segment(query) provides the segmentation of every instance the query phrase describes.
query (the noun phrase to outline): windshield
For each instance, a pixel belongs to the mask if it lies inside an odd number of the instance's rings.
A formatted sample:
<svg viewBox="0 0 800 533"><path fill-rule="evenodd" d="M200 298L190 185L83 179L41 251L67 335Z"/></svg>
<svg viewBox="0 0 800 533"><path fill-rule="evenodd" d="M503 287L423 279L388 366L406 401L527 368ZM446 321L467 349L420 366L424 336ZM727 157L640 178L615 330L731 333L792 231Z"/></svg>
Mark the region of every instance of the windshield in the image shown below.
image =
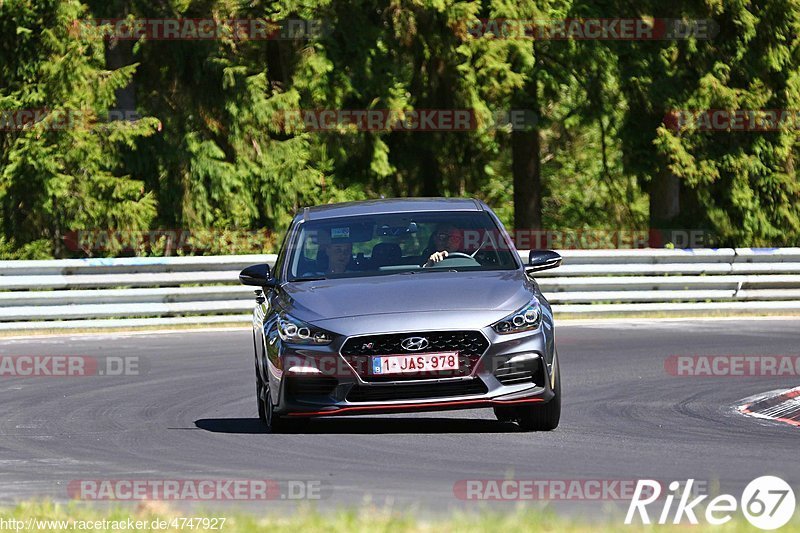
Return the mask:
<svg viewBox="0 0 800 533"><path fill-rule="evenodd" d="M434 272L445 270L467 271L516 270L515 252L487 212L436 212L431 213L402 213L345 217L303 222L290 247L289 281L293 281L370 276L392 274Z"/></svg>

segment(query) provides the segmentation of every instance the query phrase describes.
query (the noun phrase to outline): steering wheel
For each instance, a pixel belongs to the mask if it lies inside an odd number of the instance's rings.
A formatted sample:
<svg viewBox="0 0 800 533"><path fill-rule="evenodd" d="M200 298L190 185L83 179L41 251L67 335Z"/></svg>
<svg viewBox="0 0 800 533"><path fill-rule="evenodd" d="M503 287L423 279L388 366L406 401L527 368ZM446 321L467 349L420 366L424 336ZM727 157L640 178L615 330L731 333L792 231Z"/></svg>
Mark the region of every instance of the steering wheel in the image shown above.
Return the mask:
<svg viewBox="0 0 800 533"><path fill-rule="evenodd" d="M442 262L452 258L463 258L470 259L475 261L474 257L468 254L459 252L448 252L448 255L441 261L437 263L433 263L432 265L428 265L427 260L422 266L422 268L430 268L437 265Z"/></svg>

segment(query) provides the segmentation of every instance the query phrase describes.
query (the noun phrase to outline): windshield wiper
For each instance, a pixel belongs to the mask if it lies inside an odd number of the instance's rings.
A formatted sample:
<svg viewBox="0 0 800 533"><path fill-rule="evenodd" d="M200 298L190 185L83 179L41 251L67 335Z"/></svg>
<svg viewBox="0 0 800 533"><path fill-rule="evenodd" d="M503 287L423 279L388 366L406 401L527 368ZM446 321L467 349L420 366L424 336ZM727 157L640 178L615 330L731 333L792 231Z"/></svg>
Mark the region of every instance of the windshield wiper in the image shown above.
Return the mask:
<svg viewBox="0 0 800 533"><path fill-rule="evenodd" d="M460 271L452 267L448 268L443 268L429 267L427 268L421 268L417 270L408 271L400 273L403 275L410 275L428 272L458 272Z"/></svg>
<svg viewBox="0 0 800 533"><path fill-rule="evenodd" d="M308 276L310 277L300 277L294 278L291 280L292 282L299 281L322 281L328 279L324 277L314 277Z"/></svg>

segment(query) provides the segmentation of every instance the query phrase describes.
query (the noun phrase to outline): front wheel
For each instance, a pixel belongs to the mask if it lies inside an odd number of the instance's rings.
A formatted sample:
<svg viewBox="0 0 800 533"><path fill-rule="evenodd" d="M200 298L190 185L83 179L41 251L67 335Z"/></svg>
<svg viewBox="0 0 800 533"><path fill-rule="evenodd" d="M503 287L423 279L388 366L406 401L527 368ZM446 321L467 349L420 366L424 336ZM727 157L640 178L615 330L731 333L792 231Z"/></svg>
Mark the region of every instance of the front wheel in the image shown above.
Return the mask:
<svg viewBox="0 0 800 533"><path fill-rule="evenodd" d="M288 419L275 414L274 404L272 402L269 385L264 383L256 368L256 384L258 415L267 432L272 433L289 432L303 429L308 423L308 419L303 418L295 419Z"/></svg>
<svg viewBox="0 0 800 533"><path fill-rule="evenodd" d="M268 432L275 432L279 430L281 418L274 414L274 406L272 402L269 385L263 381L256 366L256 390L258 413L258 417Z"/></svg>
<svg viewBox="0 0 800 533"><path fill-rule="evenodd" d="M256 366L256 395L258 414L259 420L268 428L270 428L273 416L273 411L271 401L269 394L269 388L264 383Z"/></svg>
<svg viewBox="0 0 800 533"><path fill-rule="evenodd" d="M553 389L554 397L543 405L531 405L517 408L517 421L521 429L525 431L550 431L556 429L560 423L561 405L561 394L560 365L556 364L554 367L556 371L555 385Z"/></svg>

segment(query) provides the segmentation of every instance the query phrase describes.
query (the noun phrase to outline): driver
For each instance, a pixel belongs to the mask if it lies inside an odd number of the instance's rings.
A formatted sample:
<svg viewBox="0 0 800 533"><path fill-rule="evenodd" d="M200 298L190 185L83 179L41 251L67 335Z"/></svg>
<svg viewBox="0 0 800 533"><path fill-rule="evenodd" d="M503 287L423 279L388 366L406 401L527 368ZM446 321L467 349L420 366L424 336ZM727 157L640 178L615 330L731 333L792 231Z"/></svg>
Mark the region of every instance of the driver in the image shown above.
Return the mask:
<svg viewBox="0 0 800 533"><path fill-rule="evenodd" d="M452 252L458 252L462 250L464 238L463 231L451 224L439 224L436 228L432 236L433 247L436 251L430 255L424 266L429 267L443 260Z"/></svg>
<svg viewBox="0 0 800 533"><path fill-rule="evenodd" d="M324 244L323 247L328 257L328 267L325 274L333 274L342 273L348 270L348 266L352 259L353 242L340 242L338 243L332 243Z"/></svg>

